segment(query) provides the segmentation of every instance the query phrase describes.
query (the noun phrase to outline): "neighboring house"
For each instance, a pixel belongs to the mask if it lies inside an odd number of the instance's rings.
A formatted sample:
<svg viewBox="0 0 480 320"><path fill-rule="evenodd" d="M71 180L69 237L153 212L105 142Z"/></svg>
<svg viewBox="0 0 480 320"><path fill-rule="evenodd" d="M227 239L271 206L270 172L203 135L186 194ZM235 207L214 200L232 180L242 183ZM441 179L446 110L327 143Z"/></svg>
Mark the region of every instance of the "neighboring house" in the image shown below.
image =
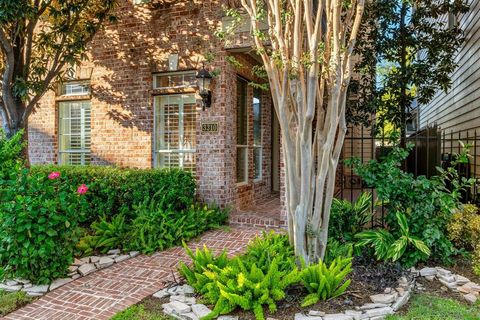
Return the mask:
<svg viewBox="0 0 480 320"><path fill-rule="evenodd" d="M448 154L459 152L461 148L460 141L474 145L470 151L473 156L471 159L470 174L478 177L480 173L480 155L478 148L480 141L480 14L480 0L471 0L470 9L466 14L462 14L457 17L448 17L451 19L445 19L446 23L458 23L464 33L465 41L454 58L459 67L451 74L452 85L448 92L439 91L428 105L419 105L417 109L419 128L423 129L427 127L438 126L441 137L438 154L442 154L441 159L446 160L450 159Z"/></svg>
<svg viewBox="0 0 480 320"><path fill-rule="evenodd" d="M418 115L420 128L424 128L428 125L437 125L448 134L451 132L469 131L471 136L473 135L475 128L480 135L480 90L480 14L480 0L473 0L470 4L470 11L455 18L464 32L465 41L456 55L455 60L459 67L451 74L452 86L448 92L439 91L428 105L420 105Z"/></svg>

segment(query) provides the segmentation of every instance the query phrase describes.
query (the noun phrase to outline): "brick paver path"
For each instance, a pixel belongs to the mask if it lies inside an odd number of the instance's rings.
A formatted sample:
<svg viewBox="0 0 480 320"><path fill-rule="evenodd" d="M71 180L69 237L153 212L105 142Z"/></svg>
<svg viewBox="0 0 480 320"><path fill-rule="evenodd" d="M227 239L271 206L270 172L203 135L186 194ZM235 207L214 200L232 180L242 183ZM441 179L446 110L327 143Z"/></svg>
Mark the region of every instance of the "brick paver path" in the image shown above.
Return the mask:
<svg viewBox="0 0 480 320"><path fill-rule="evenodd" d="M162 288L167 283L173 280L173 275L179 262L189 260L180 246L148 256L141 255L86 276L61 287L49 293L32 303L6 316L1 319L30 320L82 320L93 319L97 320L108 319L119 312L149 296ZM207 232L199 240L190 242L189 246L193 248L205 245L218 252L226 248L230 255L239 254L245 247L249 240L259 233L258 229L235 227L228 232L219 230Z"/></svg>

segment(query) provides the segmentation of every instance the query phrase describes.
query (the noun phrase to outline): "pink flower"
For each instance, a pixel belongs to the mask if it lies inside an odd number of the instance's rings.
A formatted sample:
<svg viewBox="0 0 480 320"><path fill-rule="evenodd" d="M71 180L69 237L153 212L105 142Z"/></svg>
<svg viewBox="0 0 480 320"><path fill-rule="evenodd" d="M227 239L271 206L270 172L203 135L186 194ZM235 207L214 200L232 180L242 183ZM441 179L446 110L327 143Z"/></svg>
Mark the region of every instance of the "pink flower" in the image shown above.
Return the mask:
<svg viewBox="0 0 480 320"><path fill-rule="evenodd" d="M48 175L48 179L53 180L54 180L60 177L61 173L60 175L60 172L52 172Z"/></svg>
<svg viewBox="0 0 480 320"><path fill-rule="evenodd" d="M88 191L88 187L84 184L82 184L82 185L78 187L77 192L80 194L84 194Z"/></svg>

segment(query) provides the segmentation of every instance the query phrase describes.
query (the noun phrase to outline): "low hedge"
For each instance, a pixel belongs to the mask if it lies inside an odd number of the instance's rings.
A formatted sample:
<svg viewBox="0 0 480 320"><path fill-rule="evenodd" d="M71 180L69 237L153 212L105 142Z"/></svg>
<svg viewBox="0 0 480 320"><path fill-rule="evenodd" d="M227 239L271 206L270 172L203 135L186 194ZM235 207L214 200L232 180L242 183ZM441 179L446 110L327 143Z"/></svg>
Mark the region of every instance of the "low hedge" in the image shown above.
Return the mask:
<svg viewBox="0 0 480 320"><path fill-rule="evenodd" d="M133 206L142 202L147 197L151 197L158 193L161 197L161 207L166 210L180 211L189 207L194 202L196 183L192 174L183 170L173 169L123 169L101 166L65 166L48 165L44 166L33 166L31 170L32 174L40 174L46 176L52 172L60 172L60 180L66 184L75 186L86 184L89 189L85 196L90 207L87 214L86 222L90 223L102 216L111 216L115 214L122 214L129 218L134 218Z"/></svg>

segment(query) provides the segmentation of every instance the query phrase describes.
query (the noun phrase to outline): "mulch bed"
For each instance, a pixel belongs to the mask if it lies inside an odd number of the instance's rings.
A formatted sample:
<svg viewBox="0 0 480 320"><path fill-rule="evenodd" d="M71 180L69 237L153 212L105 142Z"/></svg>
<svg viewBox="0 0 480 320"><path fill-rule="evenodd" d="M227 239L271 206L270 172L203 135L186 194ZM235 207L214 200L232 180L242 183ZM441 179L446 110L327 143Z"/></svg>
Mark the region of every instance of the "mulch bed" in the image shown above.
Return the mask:
<svg viewBox="0 0 480 320"><path fill-rule="evenodd" d="M310 310L315 310L322 311L326 313L339 313L367 303L371 303L370 296L374 294L383 293L386 288L396 288L398 283L398 279L403 276L410 276L406 270L402 269L399 264L391 263L378 263L374 259L363 256L355 257L353 264L353 270L350 275L351 283L346 293L340 297L331 300L319 302L306 308L301 307L302 298L307 295L302 286L291 287L287 292L287 297L283 300L277 303L278 309L276 313L272 314L265 307L265 316L281 320L291 320L296 313L306 313ZM450 298L465 303L465 299L459 294L448 289L437 280L433 281L429 281L424 278L417 278L417 282L424 286L425 290L418 292L423 292L444 298ZM454 265L444 267L454 273L462 275L468 278L473 282L480 283L480 278L473 273L470 262L462 257L456 257ZM159 299L149 297L142 301L145 308L155 312L161 312L163 303L169 302L169 298ZM237 309L231 316L238 316L240 320L251 320L255 319L253 313ZM408 308L408 304L399 310L399 314L403 314ZM418 266L417 270L422 268L424 266ZM201 304L201 298L197 297L197 298ZM427 266L439 266L431 264Z"/></svg>

